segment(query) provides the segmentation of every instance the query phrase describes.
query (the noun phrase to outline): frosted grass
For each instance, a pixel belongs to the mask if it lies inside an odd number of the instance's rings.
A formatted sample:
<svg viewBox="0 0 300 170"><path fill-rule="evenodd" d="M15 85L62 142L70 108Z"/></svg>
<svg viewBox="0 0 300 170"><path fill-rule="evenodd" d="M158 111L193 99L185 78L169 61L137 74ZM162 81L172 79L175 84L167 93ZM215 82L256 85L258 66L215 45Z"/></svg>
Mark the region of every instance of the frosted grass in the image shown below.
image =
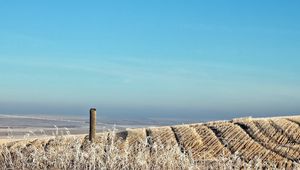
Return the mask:
<svg viewBox="0 0 300 170"><path fill-rule="evenodd" d="M121 141L113 140L117 130L110 131L110 136L106 138L98 136L96 143L90 143L86 137L81 137L70 136L70 132L66 129L60 132L58 128L48 140L31 140L21 142L17 142L13 144L5 144L0 146L0 168L16 170L23 169L72 169L77 170L81 169L92 170L99 169L108 170L119 169L123 170L140 169L146 170L169 169L195 170L198 169L222 169L226 170L237 169L276 169L276 166L262 161L258 158L246 163L241 160L237 153L229 157L221 157L213 159L194 160L190 151L181 151L177 147L163 146L160 142L148 144L149 139L144 141L140 141L135 145L124 148L120 148ZM300 169L299 164L294 163L293 169Z"/></svg>

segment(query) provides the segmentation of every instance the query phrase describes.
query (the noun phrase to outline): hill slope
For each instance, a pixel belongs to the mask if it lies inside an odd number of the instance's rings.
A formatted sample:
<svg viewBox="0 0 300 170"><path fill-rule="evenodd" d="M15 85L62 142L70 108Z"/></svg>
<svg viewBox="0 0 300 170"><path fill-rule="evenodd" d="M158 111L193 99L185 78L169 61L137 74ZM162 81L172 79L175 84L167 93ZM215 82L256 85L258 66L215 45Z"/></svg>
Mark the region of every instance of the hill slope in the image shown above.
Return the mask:
<svg viewBox="0 0 300 170"><path fill-rule="evenodd" d="M1 160L2 166L13 167L18 163L33 166L43 168L43 166L61 168L65 167L75 169L82 168L82 164L97 166L105 166L109 169L121 168L128 169L132 169L134 165L129 165L128 160L133 164L141 164L140 168L150 169L155 168L150 164L166 169L179 168L180 164L184 162L190 166L195 166L193 164L210 164L216 160L224 159L224 164L228 163L227 158L234 159L233 164L239 164L244 167L248 164L256 166L253 162L258 160L262 163L261 167L270 165L279 168L295 168L300 159L300 116L292 116L290 117L282 117L255 119L250 118L240 119L236 119L229 121L220 121L197 124L180 125L174 126L151 128L130 129L120 132L107 132L98 134L94 144L89 143L87 136L77 137L63 137L51 139L39 139L31 141L21 141L9 143L2 147L2 154ZM182 161L181 163L174 163L173 160ZM28 159L19 161L20 157ZM66 165L56 164L60 161ZM171 162L175 165L164 165ZM166 159L161 162L156 162L162 159ZM42 155L44 159L39 158Z"/></svg>

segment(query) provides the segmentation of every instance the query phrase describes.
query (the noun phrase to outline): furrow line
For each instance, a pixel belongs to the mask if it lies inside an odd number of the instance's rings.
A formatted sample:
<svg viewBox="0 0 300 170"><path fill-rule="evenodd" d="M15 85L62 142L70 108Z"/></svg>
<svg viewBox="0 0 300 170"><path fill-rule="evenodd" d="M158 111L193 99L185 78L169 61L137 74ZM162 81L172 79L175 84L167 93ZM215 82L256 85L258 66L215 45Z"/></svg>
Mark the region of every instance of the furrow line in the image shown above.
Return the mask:
<svg viewBox="0 0 300 170"><path fill-rule="evenodd" d="M270 138L272 138L280 144L285 144L289 143L289 137L284 134L283 134L280 132L270 124L270 122L266 120L256 120L258 121L253 121L253 122L256 126L261 132L265 132L263 133Z"/></svg>
<svg viewBox="0 0 300 170"><path fill-rule="evenodd" d="M181 153L185 153L185 150L183 146L180 141L180 137L179 134L177 134L175 127L172 127L171 125L172 132L174 133L177 144L180 149Z"/></svg>
<svg viewBox="0 0 300 170"><path fill-rule="evenodd" d="M289 160L294 161L298 160L299 156L300 153L295 150L288 147L284 147L280 146L271 139L266 137L260 132L252 126L251 125L248 121L248 123L244 122L235 122L234 124L240 127L240 128L244 130L244 132L248 134L248 136L252 138L252 140L260 144L268 150L270 150L275 153L279 155L288 159Z"/></svg>
<svg viewBox="0 0 300 170"><path fill-rule="evenodd" d="M254 159L258 157L267 162L269 162L275 164L279 167L282 168L291 167L292 165L292 161L266 148L257 142L253 139L239 126L232 123L227 122L225 123L217 123L209 125L208 126L212 128L217 130L218 132L217 136L218 136L223 139L223 143L227 144L228 148L230 149L232 153L236 153L237 154L247 162Z"/></svg>
<svg viewBox="0 0 300 170"><path fill-rule="evenodd" d="M213 158L217 158L223 156L223 157L227 157L231 155L231 153L219 140L213 131L206 126L204 125L191 125L190 127L195 129L198 134L201 138L203 143L203 146L201 152L202 153L204 154L207 153L207 155L211 155Z"/></svg>
<svg viewBox="0 0 300 170"><path fill-rule="evenodd" d="M275 120L269 120L269 121L271 125L272 126L276 129L283 135L284 135L289 138L288 139L289 143L299 143L299 137L293 135L297 135L297 131L295 132L291 126L293 125L288 122L286 123L288 124L282 122L283 120L284 119L277 121L279 120L273 119ZM294 131L291 134L290 130ZM295 133L296 133L296 134L292 134Z"/></svg>

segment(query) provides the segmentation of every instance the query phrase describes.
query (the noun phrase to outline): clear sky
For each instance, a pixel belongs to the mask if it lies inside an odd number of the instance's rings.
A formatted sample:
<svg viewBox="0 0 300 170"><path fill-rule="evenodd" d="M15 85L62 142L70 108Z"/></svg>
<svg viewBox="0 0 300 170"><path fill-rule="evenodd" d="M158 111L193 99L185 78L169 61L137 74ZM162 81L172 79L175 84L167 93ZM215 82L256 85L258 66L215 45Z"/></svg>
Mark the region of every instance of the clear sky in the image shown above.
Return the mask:
<svg viewBox="0 0 300 170"><path fill-rule="evenodd" d="M294 114L300 112L300 22L299 1L277 1L273 0L259 1L202 1L198 0L180 1L175 0L131 1L65 1L57 0L39 1L28 0L24 1L2 0L0 4L0 113L31 114L41 113L46 114L80 114L86 112L90 107L94 106L107 117L125 116L140 117L170 116L177 115L182 117L207 116L221 118L229 116Z"/></svg>

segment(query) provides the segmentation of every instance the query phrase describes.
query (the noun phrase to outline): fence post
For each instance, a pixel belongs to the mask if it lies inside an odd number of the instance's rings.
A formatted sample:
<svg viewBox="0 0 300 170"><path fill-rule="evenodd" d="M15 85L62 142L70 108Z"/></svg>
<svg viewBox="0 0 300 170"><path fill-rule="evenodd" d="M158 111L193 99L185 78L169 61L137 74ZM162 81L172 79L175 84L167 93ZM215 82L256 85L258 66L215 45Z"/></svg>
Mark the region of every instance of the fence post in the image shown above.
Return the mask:
<svg viewBox="0 0 300 170"><path fill-rule="evenodd" d="M94 142L96 134L96 108L91 108L90 111L90 126L89 137L89 141Z"/></svg>

